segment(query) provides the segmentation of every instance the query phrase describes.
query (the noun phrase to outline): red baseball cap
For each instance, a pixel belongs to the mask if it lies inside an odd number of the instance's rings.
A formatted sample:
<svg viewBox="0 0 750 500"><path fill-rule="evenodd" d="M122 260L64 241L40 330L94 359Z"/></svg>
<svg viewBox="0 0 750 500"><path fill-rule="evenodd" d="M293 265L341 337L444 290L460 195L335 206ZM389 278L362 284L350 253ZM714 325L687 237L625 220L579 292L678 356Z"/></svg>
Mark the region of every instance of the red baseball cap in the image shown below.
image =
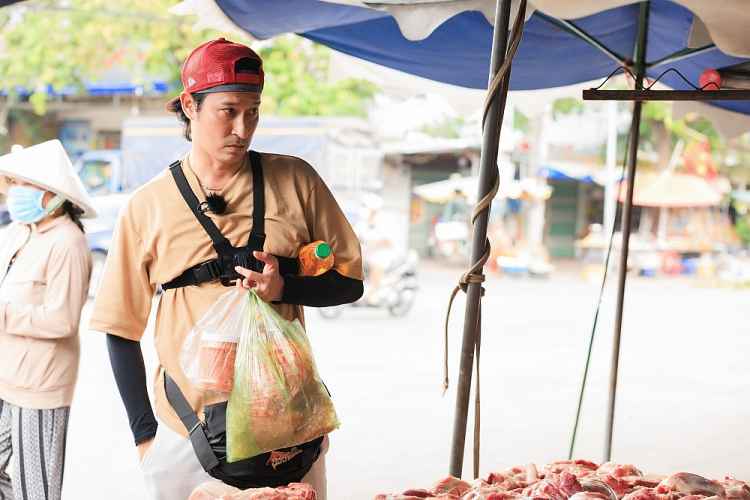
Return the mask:
<svg viewBox="0 0 750 500"><path fill-rule="evenodd" d="M235 92L252 92L259 93L263 90L264 76L261 57L247 46L229 41L224 38L220 38L205 43L194 49L186 59L181 70L181 79L185 92L192 93ZM174 103L179 100L179 96L169 101L168 108Z"/></svg>

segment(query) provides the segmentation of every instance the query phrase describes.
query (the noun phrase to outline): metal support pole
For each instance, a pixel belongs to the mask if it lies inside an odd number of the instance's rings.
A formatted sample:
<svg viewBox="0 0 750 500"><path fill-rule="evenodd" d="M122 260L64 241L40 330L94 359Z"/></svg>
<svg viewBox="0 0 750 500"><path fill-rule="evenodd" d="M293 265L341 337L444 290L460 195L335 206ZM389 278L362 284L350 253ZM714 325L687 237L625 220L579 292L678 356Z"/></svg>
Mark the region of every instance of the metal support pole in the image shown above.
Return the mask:
<svg viewBox="0 0 750 500"><path fill-rule="evenodd" d="M614 61L619 65L624 65L629 62L622 56L613 50L604 45L600 40L586 32L573 22L568 20L560 19L547 15L540 11L536 11L534 16L538 17L580 39L592 46Z"/></svg>
<svg viewBox="0 0 750 500"><path fill-rule="evenodd" d="M619 265L617 301L610 376L609 400L604 453L604 461L610 461L611 457L612 440L618 377L619 360L625 287L631 228L632 204L634 184L635 180L639 139L639 132L642 110L642 102L635 101L633 111L628 154L627 187L623 210L621 256ZM650 5L647 1L640 4L638 35L635 48L634 67L636 78L635 86L638 91L643 88L643 80L645 72L645 61L649 11Z"/></svg>
<svg viewBox="0 0 750 500"><path fill-rule="evenodd" d="M686 58L693 57L703 53L712 51L716 48L715 44L711 43L698 48L687 48L674 53L657 60L649 62L646 66L648 68L653 68L662 65L675 63Z"/></svg>
<svg viewBox="0 0 750 500"><path fill-rule="evenodd" d="M463 463L468 412L475 347L477 340L477 321L481 291L481 283L469 283L467 291L467 295L455 414L450 464L450 474L456 477L461 477ZM501 86L488 111L483 131L483 138L480 165L479 194L477 199L481 200L490 192L496 180L499 139L509 83L509 76ZM508 32L511 9L511 0L498 0L495 21L489 83L505 61L508 42ZM477 218L474 225L472 244L472 263L476 262L484 255L489 209Z"/></svg>
<svg viewBox="0 0 750 500"><path fill-rule="evenodd" d="M606 150L606 174L604 204L603 229L605 235L610 235L614 226L618 195L616 191L618 184L616 177L617 149L617 102L608 102L608 130Z"/></svg>

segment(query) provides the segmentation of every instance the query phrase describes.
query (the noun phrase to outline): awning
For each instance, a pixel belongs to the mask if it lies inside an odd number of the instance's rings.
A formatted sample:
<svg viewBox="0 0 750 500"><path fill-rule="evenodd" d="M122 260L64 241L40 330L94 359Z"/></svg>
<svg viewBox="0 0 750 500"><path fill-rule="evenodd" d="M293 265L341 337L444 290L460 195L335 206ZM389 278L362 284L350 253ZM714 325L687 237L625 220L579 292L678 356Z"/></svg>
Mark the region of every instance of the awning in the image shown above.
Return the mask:
<svg viewBox="0 0 750 500"><path fill-rule="evenodd" d="M633 201L633 205L645 207L682 208L697 207L710 207L720 205L722 198L721 193L705 179L697 176L670 172L655 174L637 173ZM625 193L625 184L621 183L619 194L619 201L624 203Z"/></svg>
<svg viewBox="0 0 750 500"><path fill-rule="evenodd" d="M295 33L344 53L384 66L444 83L476 89L486 89L493 27L488 20L494 15L495 2L491 0L422 0L415 2L381 0L374 2L343 0L337 3L312 0L187 0L176 8L177 13L198 13L202 24L224 28L234 26L261 40L285 33ZM556 87L604 78L619 66L615 60L552 22L550 17L573 19L578 27L616 53L626 57L632 56L637 29L638 5L631 0L535 0L531 5L537 9L527 20L519 50L514 59L511 83L511 90L525 90ZM750 10L742 0L724 0L720 6L698 0L651 0L647 60L652 62L696 46L716 45L667 64L657 64L647 69L648 76L655 77L668 67L677 69L696 85L703 70L737 64L750 58L750 37L746 37L746 26L750 25ZM750 102L724 101L715 105L750 115ZM675 74L665 75L663 83L675 89L691 88Z"/></svg>
<svg viewBox="0 0 750 500"><path fill-rule="evenodd" d="M435 203L447 203L455 197L455 193L459 192L466 196L468 203L476 203L476 188L478 181L478 177L466 177L456 176L446 180L417 186L412 192L427 201ZM548 199L552 192L552 188L531 178L502 183L496 199L536 199L541 200Z"/></svg>
<svg viewBox="0 0 750 500"><path fill-rule="evenodd" d="M556 161L544 164L537 172L538 175L549 180L562 181L575 181L590 184L597 184L604 187L608 182L609 175L612 175L611 179L618 182L622 179L621 174L613 172L609 174L603 165L595 165L584 163L569 161Z"/></svg>

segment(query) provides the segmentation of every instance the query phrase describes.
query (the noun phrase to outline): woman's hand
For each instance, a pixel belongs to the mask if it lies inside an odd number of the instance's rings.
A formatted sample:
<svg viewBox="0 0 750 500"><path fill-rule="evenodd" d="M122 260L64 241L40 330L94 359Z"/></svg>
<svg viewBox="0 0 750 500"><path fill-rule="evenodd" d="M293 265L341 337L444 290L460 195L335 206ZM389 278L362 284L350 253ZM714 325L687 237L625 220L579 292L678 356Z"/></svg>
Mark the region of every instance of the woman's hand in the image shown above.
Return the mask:
<svg viewBox="0 0 750 500"><path fill-rule="evenodd" d="M279 271L279 266L277 258L270 253L254 251L253 254L256 259L264 263L263 273L258 273L239 266L235 267L236 272L245 278L236 281L236 286L254 290L259 297L266 302L272 302L281 300L283 294L284 284L284 280Z"/></svg>

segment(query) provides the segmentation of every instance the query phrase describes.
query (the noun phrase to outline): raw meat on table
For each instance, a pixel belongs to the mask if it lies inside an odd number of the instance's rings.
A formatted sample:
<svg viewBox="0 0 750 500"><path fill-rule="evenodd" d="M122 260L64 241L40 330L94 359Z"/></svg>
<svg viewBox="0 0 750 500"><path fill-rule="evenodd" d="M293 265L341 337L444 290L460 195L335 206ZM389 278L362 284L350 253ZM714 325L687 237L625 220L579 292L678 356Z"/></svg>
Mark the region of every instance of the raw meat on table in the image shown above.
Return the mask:
<svg viewBox="0 0 750 500"><path fill-rule="evenodd" d="M309 484L303 483L292 483L286 486L277 488L253 488L245 490L241 490L223 483L217 480L213 480L202 484L195 489L188 500L316 500L316 494L313 488Z"/></svg>
<svg viewBox="0 0 750 500"><path fill-rule="evenodd" d="M750 500L750 484L728 476L719 481L706 478L696 474L680 472L668 476L644 474L633 465L608 462L600 465L586 460L570 460L550 463L539 469L533 464L490 473L485 480L466 482L450 476L440 481L432 489L412 489L400 494L383 494L375 496L376 500L610 500Z"/></svg>
<svg viewBox="0 0 750 500"><path fill-rule="evenodd" d="M750 487L747 483L735 479L731 477L726 477L724 480L720 481L723 485L725 489L727 499L736 500L750 500Z"/></svg>
<svg viewBox="0 0 750 500"><path fill-rule="evenodd" d="M684 472L680 472L670 476L662 481L656 488L659 493L677 492L686 495L700 495L726 497L726 492L722 484L714 480L710 480L696 474Z"/></svg>

